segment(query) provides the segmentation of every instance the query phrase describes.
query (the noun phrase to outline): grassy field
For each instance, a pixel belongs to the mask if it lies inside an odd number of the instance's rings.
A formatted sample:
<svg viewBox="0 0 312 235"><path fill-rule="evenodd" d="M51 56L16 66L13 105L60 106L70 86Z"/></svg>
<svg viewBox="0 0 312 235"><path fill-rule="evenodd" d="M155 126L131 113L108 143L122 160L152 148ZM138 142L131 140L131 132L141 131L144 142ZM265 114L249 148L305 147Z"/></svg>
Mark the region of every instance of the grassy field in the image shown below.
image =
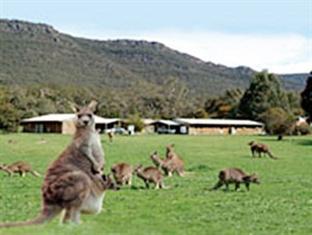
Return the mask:
<svg viewBox="0 0 312 235"><path fill-rule="evenodd" d="M270 137L208 136L154 136L116 137L114 144L109 144L105 135L102 141L106 154L107 165L106 173L113 163L124 161L134 164L152 165L148 155L155 150L164 155L166 144L175 143L177 152L182 156L186 164L187 175L183 178L176 176L165 179L165 184L172 188L164 190L144 189L142 181L135 177L132 188L127 187L115 192L111 191L107 192L102 213L98 215L86 215L82 216L83 223L79 226L69 225L63 226L59 224L59 220L55 219L52 223L35 227L4 229L0 229L0 235L19 234L23 235L68 234L82 235L105 234L149 234L153 235L164 234L267 234L312 234L312 137L287 138L283 141L279 142ZM58 155L70 141L71 136L53 135L12 134L0 136L0 162L9 163L18 160L25 160L31 163L38 172L44 173L47 167ZM24 178L18 176L8 177L4 172L0 172L0 221L10 221L25 220L33 217L39 212L40 204L40 187L42 183L42 178L36 178L30 175ZM218 171L224 167L241 167L248 172L255 172L259 174L261 181L261 185L251 185L251 191L247 193L243 186L239 192L233 192L233 185L229 193L222 190L211 192L206 189L216 184ZM253 138L270 145L273 153L281 159L275 161L267 158L252 159L247 144ZM47 141L46 145L38 143L42 137ZM7 141L13 139L13 144Z"/></svg>

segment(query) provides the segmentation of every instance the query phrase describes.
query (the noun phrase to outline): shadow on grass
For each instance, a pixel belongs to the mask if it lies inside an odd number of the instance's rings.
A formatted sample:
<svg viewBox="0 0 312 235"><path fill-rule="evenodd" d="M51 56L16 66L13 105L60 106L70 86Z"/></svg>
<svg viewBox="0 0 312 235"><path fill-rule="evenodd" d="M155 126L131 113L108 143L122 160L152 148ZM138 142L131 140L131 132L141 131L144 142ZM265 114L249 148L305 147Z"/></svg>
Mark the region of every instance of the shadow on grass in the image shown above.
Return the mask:
<svg viewBox="0 0 312 235"><path fill-rule="evenodd" d="M237 190L233 189L228 189L228 190L225 188L220 189L204 188L204 191L213 193L216 192L231 193L248 193L249 191L245 189L241 189L241 188Z"/></svg>
<svg viewBox="0 0 312 235"><path fill-rule="evenodd" d="M304 139L306 140L295 140L294 142L299 145L308 146L312 146L312 139L310 140Z"/></svg>
<svg viewBox="0 0 312 235"><path fill-rule="evenodd" d="M197 165L190 167L186 169L189 172L205 172L209 170L211 171L215 169L213 168L203 164L198 164L200 165Z"/></svg>
<svg viewBox="0 0 312 235"><path fill-rule="evenodd" d="M155 187L151 186L148 188L147 188L144 186L135 186L133 185L128 189L133 190L144 190L155 189L153 188Z"/></svg>

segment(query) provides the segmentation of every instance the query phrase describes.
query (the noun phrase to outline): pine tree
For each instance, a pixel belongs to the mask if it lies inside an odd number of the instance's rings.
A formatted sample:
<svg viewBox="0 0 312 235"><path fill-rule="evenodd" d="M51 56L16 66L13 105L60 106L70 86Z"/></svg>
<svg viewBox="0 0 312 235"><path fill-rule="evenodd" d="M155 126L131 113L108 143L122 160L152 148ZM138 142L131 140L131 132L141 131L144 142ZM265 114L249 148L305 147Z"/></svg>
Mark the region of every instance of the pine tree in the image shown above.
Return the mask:
<svg viewBox="0 0 312 235"><path fill-rule="evenodd" d="M308 76L306 86L304 90L301 94L301 106L304 110L309 116L310 122L312 119L312 72L311 70L309 77Z"/></svg>
<svg viewBox="0 0 312 235"><path fill-rule="evenodd" d="M250 86L245 92L240 102L238 110L238 115L243 118L246 118L256 120L261 120L261 115L269 109L271 108L278 107L283 108L286 112L290 111L287 95L281 87L279 79L273 74L268 73L265 71L255 74L252 80Z"/></svg>

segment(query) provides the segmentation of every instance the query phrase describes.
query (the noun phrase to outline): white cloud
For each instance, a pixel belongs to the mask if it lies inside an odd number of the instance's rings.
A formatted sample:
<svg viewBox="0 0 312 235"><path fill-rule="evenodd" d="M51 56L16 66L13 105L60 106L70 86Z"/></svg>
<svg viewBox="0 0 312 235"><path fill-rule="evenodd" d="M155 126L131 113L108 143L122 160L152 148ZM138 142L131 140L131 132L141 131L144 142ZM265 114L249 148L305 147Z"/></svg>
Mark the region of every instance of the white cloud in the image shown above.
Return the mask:
<svg viewBox="0 0 312 235"><path fill-rule="evenodd" d="M158 31L125 32L111 31L105 32L101 32L97 30L88 30L83 32L72 28L64 28L63 32L69 33L75 36L79 36L96 39L134 39L156 41L163 43L168 46L179 51L190 54L203 60L234 67L242 65L250 67L257 70L267 69L271 72L278 73L292 73L309 72L312 68L312 38L308 38L300 35L290 34L279 35L253 34L238 34L198 31L156 30Z"/></svg>

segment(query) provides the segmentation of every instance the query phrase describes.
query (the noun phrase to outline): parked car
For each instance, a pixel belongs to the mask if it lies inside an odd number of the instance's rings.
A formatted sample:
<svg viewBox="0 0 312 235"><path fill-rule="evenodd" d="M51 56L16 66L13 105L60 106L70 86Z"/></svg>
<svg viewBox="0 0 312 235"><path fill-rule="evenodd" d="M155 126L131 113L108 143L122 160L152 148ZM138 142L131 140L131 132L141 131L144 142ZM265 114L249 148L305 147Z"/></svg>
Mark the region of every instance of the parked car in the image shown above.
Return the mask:
<svg viewBox="0 0 312 235"><path fill-rule="evenodd" d="M125 135L129 133L128 132L125 128L119 127L115 127L117 128L112 128L111 131L112 133L117 134Z"/></svg>
<svg viewBox="0 0 312 235"><path fill-rule="evenodd" d="M171 129L163 127L159 127L157 130L157 133L160 134L175 134L176 132L176 130L175 129Z"/></svg>

